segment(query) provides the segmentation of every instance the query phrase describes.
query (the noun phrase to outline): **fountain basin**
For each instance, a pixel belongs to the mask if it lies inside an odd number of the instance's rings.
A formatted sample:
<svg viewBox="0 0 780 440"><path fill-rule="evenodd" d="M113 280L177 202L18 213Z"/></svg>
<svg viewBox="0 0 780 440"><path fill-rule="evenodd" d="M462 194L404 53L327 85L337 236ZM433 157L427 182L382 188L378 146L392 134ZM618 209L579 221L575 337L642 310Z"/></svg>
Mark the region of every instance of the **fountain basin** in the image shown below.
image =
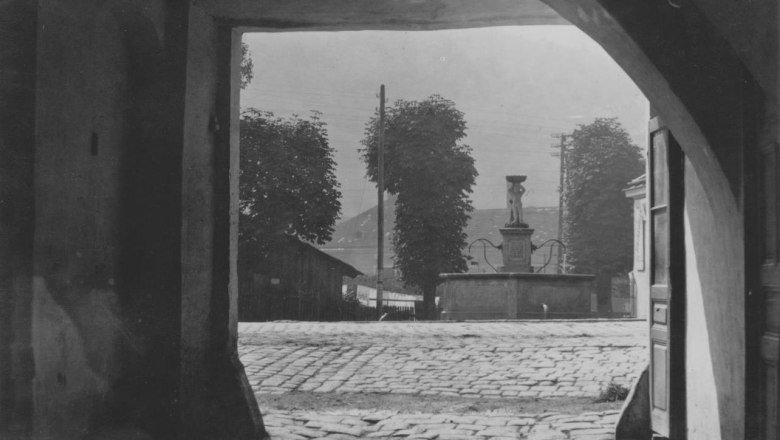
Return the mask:
<svg viewBox="0 0 780 440"><path fill-rule="evenodd" d="M440 305L442 309L441 320L539 319L591 318L595 315L595 307L591 304L595 279L595 275L547 274L506 272L508 273L478 273L440 274L442 280Z"/></svg>

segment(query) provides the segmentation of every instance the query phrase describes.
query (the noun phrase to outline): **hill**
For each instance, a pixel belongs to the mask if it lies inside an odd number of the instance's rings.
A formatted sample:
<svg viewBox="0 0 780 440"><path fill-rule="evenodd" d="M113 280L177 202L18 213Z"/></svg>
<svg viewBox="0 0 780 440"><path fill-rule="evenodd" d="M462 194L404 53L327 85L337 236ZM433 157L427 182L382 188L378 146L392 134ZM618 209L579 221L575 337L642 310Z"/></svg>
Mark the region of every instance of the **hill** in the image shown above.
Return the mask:
<svg viewBox="0 0 780 440"><path fill-rule="evenodd" d="M375 206L336 225L332 240L319 248L323 251L350 264L366 274L376 273L377 215L377 207ZM473 211L466 230L468 237L467 242L471 243L480 238L484 238L497 245L502 241L499 231L508 220L509 211L505 209L481 209ZM532 239L534 244L538 245L550 238L557 238L558 222L558 207L525 207L524 212L524 219L535 231ZM502 264L500 252L488 245L484 253L482 244L474 242L470 254L473 258L471 271L484 272L493 272L489 265L496 267ZM395 219L393 198L386 201L385 216L385 260L384 267L389 268L393 267L392 231ZM533 254L533 265L538 266L543 265L548 255L548 248ZM491 265L486 264L484 258L485 252Z"/></svg>

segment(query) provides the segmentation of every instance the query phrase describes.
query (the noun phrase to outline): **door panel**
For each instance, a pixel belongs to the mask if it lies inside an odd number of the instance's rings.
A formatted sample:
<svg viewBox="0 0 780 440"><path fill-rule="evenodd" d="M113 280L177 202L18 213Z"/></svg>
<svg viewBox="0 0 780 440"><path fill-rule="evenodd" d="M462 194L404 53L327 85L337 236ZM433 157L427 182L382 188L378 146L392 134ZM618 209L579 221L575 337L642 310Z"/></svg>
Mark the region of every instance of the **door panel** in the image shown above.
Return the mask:
<svg viewBox="0 0 780 440"><path fill-rule="evenodd" d="M777 132L777 120L769 125L774 127L762 134L757 153L758 163L750 164L761 170L760 178L753 181L761 194L748 202L748 223L753 216L761 219L760 223L752 225L758 233L750 236L749 240L756 247L761 247L759 256L754 261L760 268L757 275L758 279L748 298L748 332L752 333L749 326L753 325L756 329L752 337L759 342L752 348L753 352L758 351L757 367L752 369L759 378L753 382L748 376L748 404L753 404L747 429L754 437L766 440L780 440L780 405L779 401L780 389L779 377L780 339L780 265L779 238L780 180L777 175L778 163L778 145L772 134ZM749 258L753 250L750 246L745 253ZM757 425L761 428L754 431L752 425Z"/></svg>
<svg viewBox="0 0 780 440"><path fill-rule="evenodd" d="M653 382L654 408L664 411L668 409L668 377L667 373L668 359L668 353L667 346L662 344L656 344L653 348L653 369Z"/></svg>
<svg viewBox="0 0 780 440"><path fill-rule="evenodd" d="M669 221L666 206L661 206L653 209L650 222L653 226L653 242L651 251L653 256L653 266L658 269L652 270L652 286L656 286L663 300L667 300L668 280L669 271L668 267L669 256L668 252L669 242Z"/></svg>
<svg viewBox="0 0 780 440"><path fill-rule="evenodd" d="M685 439L684 331L685 327L684 288L685 283L683 226L684 192L683 182L684 156L669 131L657 117L650 123L650 145L648 150L649 170L648 188L649 228L651 236L650 299L650 346L651 420L654 433L661 438Z"/></svg>
<svg viewBox="0 0 780 440"><path fill-rule="evenodd" d="M778 382L778 360L780 352L780 305L780 276L777 265L773 264L764 267L761 281L764 294L764 328L760 345L761 357L763 365L763 376L765 391L765 440L777 440L780 436L778 432L778 424L780 407L778 403L778 394L780 390Z"/></svg>

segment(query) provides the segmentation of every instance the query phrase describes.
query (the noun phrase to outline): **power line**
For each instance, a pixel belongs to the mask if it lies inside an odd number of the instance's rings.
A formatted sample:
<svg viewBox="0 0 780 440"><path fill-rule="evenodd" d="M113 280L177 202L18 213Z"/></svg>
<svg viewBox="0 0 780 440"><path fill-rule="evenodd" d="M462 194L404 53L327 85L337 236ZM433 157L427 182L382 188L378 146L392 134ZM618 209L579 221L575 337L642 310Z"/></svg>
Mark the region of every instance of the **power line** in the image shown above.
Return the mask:
<svg viewBox="0 0 780 440"><path fill-rule="evenodd" d="M311 89L307 90L297 86L290 86L285 91L285 87L275 85L273 89L264 89L260 86L249 85L244 91L253 90L261 93L267 95L285 98L294 97L300 95L311 95L327 97L332 97L339 96L346 97L365 98L367 103L373 100L372 95L365 93L357 93L346 91L341 91L335 92L332 90L323 91ZM570 124L573 118L569 117L554 117L534 115L511 112L510 115L514 117L518 117L551 121L561 121ZM507 116L507 112L498 112L494 111L495 107L483 107L476 108L481 113L489 113L495 115ZM468 107L474 108L473 105Z"/></svg>
<svg viewBox="0 0 780 440"><path fill-rule="evenodd" d="M368 107L360 107L346 106L339 103L326 103L310 102L305 105L310 108L305 110L297 108L292 108L286 109L286 112L299 115L313 111L317 111L322 112L322 119L335 119L366 123L374 113L368 113ZM569 127L538 124L520 121L494 118L474 117L473 114L468 117L467 123L469 129L474 129L474 126L489 126L507 128L523 127L533 129L537 135L546 135L545 131L552 130L561 130ZM276 100L265 100L262 107L289 106L301 107L300 103L292 101ZM360 114L337 112L322 109L331 106L343 110L353 110ZM488 116L492 113L481 111L477 114L484 116ZM314 107L319 107L319 109L315 110ZM492 114L499 115L499 113L493 113Z"/></svg>

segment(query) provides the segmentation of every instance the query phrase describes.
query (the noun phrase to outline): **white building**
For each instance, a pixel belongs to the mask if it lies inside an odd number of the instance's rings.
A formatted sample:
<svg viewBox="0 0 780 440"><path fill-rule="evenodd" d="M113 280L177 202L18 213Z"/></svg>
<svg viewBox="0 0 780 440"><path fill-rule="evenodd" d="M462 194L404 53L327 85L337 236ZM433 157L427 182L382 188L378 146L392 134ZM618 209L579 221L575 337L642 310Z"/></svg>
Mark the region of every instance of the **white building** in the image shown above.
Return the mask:
<svg viewBox="0 0 780 440"><path fill-rule="evenodd" d="M633 217L634 223L634 251L633 270L629 274L633 312L632 317L647 319L649 304L649 287L648 272L649 250L646 244L647 213L646 192L646 176L642 175L628 183L628 187L624 189L626 197L633 199L634 203Z"/></svg>

